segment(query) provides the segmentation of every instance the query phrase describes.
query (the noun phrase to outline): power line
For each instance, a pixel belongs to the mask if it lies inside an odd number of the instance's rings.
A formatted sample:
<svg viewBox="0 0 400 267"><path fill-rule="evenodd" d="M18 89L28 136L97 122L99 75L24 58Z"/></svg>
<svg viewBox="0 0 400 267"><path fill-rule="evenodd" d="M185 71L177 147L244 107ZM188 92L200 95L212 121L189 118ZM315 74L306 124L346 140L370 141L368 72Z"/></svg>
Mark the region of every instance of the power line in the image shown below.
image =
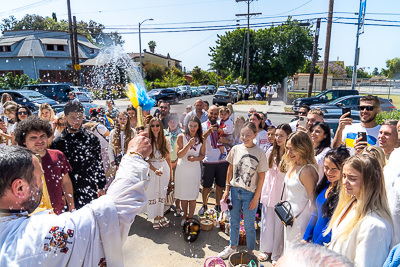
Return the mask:
<svg viewBox="0 0 400 267"><path fill-rule="evenodd" d="M18 12L35 7L41 6L51 2L57 1L59 0L43 0L30 4L10 10L2 12L0 12L0 15L5 15L3 14Z"/></svg>
<svg viewBox="0 0 400 267"><path fill-rule="evenodd" d="M314 0L310 0L305 3L293 9L286 12L285 12L278 14L274 14L277 15L281 15L286 14L293 11L298 9L304 6L313 1Z"/></svg>

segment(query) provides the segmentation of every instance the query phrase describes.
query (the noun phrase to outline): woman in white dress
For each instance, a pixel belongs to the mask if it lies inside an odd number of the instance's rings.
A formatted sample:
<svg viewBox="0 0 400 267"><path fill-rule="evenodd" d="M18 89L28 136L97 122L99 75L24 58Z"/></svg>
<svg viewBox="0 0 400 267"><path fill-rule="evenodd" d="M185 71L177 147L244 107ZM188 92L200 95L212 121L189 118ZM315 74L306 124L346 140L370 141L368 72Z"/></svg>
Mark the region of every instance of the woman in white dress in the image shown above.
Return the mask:
<svg viewBox="0 0 400 267"><path fill-rule="evenodd" d="M164 216L164 205L169 182L173 180L171 161L170 154L172 150L171 144L164 134L163 123L157 118L152 118L149 123L147 131L152 145L152 152L148 161L149 165L149 183L146 194L148 200L147 207L147 214L149 219L154 219L153 228L157 230L161 227L168 227L169 223Z"/></svg>
<svg viewBox="0 0 400 267"><path fill-rule="evenodd" d="M356 155L346 160L343 165L342 172L342 185L339 196L339 201L328 226L324 234L328 233L332 229L332 236L329 248L336 252L345 256L356 266L365 267L382 266L386 259L395 240L393 223L387 199L383 174L382 170L378 161L374 156L368 155Z"/></svg>
<svg viewBox="0 0 400 267"><path fill-rule="evenodd" d="M301 241L308 224L311 214L311 204L310 200L314 199L313 196L314 189L318 181L318 173L317 164L316 164L312 142L308 134L302 131L297 131L289 135L286 141L285 148L285 155L283 159L284 162L280 165L280 172L286 172L285 181L286 199L291 205L293 217L297 217L294 221L292 226L285 227L284 232L284 250L286 251L292 243L296 243Z"/></svg>
<svg viewBox="0 0 400 267"><path fill-rule="evenodd" d="M193 218L194 211L196 206L196 202L199 192L201 176L201 169L200 162L205 158L205 148L203 142L201 122L197 116L191 116L189 119L184 132L179 134L177 140L177 149L178 161L175 176L175 197L181 200L183 214L182 226L185 221L188 214L188 219ZM189 212L187 211L188 207L189 202Z"/></svg>
<svg viewBox="0 0 400 267"><path fill-rule="evenodd" d="M257 131L257 135L255 139L253 141L255 145L256 145L266 152L268 147L270 146L270 143L269 143L267 131L266 131L261 127L262 121L261 116L257 113L252 113L252 114L249 119L250 122L252 122L256 125Z"/></svg>
<svg viewBox="0 0 400 267"><path fill-rule="evenodd" d="M323 178L324 174L324 160L327 153L331 150L330 145L331 147L331 133L329 125L326 122L318 121L311 125L309 130L311 139L312 140L315 154L315 158L318 166L319 178L319 182Z"/></svg>

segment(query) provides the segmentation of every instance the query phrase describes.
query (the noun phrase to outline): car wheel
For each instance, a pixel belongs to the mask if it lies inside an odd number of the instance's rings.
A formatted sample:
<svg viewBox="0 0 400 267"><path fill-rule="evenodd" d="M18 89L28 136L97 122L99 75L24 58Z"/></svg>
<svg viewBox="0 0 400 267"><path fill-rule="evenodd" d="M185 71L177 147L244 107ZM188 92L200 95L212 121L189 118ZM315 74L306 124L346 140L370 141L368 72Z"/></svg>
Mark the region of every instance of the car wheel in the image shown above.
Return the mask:
<svg viewBox="0 0 400 267"><path fill-rule="evenodd" d="M174 99L174 104L178 104L179 102L179 100L176 96Z"/></svg>

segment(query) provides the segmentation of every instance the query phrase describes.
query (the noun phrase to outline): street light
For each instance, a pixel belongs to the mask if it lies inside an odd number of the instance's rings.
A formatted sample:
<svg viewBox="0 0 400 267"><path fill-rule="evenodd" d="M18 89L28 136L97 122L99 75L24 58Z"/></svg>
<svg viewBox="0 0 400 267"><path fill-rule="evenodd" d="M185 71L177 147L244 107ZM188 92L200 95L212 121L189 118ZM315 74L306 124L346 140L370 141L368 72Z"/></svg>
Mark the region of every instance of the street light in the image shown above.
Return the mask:
<svg viewBox="0 0 400 267"><path fill-rule="evenodd" d="M143 21L140 23L139 24L139 48L140 64L140 72L142 77L143 77L142 62L141 47L141 26L144 22L148 20L152 21L153 19L151 18L149 19L147 19Z"/></svg>

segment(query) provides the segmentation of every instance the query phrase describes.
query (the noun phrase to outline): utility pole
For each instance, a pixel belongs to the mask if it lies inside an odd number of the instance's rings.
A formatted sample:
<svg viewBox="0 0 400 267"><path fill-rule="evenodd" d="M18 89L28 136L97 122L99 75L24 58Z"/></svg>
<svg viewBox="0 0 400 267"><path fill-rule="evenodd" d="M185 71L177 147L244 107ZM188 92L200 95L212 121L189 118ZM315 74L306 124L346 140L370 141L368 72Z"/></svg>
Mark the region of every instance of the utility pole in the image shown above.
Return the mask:
<svg viewBox="0 0 400 267"><path fill-rule="evenodd" d="M259 15L263 14L261 13L250 13L250 3L254 0L236 0L236 2L247 2L248 6L248 10L247 14L236 14L236 16L247 16L247 45L246 60L247 64L246 65L246 85L249 86L249 57L250 39L249 37L250 33L250 26L249 28L250 20L250 16Z"/></svg>
<svg viewBox="0 0 400 267"><path fill-rule="evenodd" d="M363 33L363 29L365 13L366 5L366 0L360 0L360 7L359 14L357 31L356 36L356 40L355 57L353 69L352 84L350 89L355 90L355 87L357 79L357 65L359 64L360 48L358 47L359 39L359 35Z"/></svg>
<svg viewBox="0 0 400 267"><path fill-rule="evenodd" d="M80 74L79 55L78 42L77 29L76 20L76 16L73 16L74 35L74 41L75 59L75 63L76 63L74 67L75 71L75 77L76 85L80 85Z"/></svg>
<svg viewBox="0 0 400 267"><path fill-rule="evenodd" d="M70 0L67 0L68 16L69 27L70 41L69 45L70 49L70 53L72 62L72 73L73 85L76 85L75 65L75 55L74 42L72 25L71 8L70 4Z"/></svg>
<svg viewBox="0 0 400 267"><path fill-rule="evenodd" d="M324 62L323 75L322 80L321 91L325 91L326 90L327 80L328 71L329 59L330 46L331 36L332 22L333 12L334 0L329 0L329 11L327 25L326 41L325 48Z"/></svg>
<svg viewBox="0 0 400 267"><path fill-rule="evenodd" d="M317 22L315 34L313 50L312 59L310 70L309 82L308 87L308 92L307 97L311 97L312 90L313 86L314 76L316 60L317 60L318 42L320 29L320 25L321 19L319 18L318 17Z"/></svg>

